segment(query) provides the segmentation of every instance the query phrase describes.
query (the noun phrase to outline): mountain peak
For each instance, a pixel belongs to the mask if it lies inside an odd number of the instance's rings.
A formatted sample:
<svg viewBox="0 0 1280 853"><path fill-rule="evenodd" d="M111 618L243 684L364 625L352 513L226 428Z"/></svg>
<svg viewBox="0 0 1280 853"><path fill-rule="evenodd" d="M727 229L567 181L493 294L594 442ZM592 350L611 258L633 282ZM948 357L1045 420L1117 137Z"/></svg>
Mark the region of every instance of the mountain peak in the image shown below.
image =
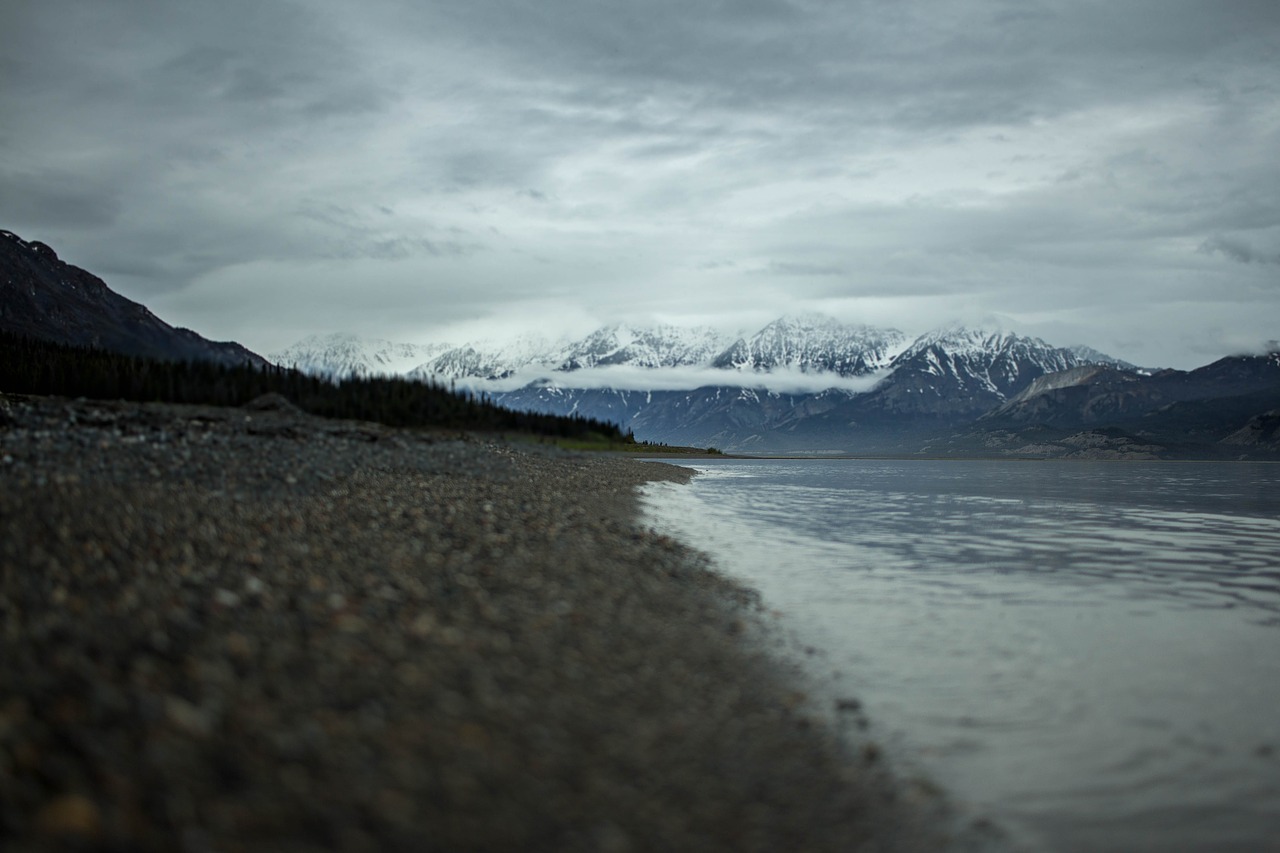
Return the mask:
<svg viewBox="0 0 1280 853"><path fill-rule="evenodd" d="M665 324L657 324L650 326L635 326L620 323L604 327L570 346L557 369L568 371L584 368L623 365L651 368L701 365L711 360L727 343L727 339L717 331L708 327L682 327Z"/></svg>
<svg viewBox="0 0 1280 853"><path fill-rule="evenodd" d="M838 329L845 328L846 324L829 315L816 312L786 313L768 324L763 328L798 329Z"/></svg>
<svg viewBox="0 0 1280 853"><path fill-rule="evenodd" d="M765 372L788 368L808 373L832 372L844 377L866 375L884 368L905 338L899 330L861 325L848 325L828 316L817 314L786 315L770 323L749 338L739 339L715 359L713 366L719 368Z"/></svg>
<svg viewBox="0 0 1280 853"><path fill-rule="evenodd" d="M1015 343L1024 342L1044 347L1050 346L1041 339L1021 336L1000 328L976 328L957 323L953 323L930 331L918 337L903 354L914 353L934 346L954 353L969 352L998 352Z"/></svg>
<svg viewBox="0 0 1280 853"><path fill-rule="evenodd" d="M886 410L901 413L955 416L977 414L1002 403L1022 390L1038 377L1079 366L1083 362L1072 351L1051 346L1039 338L1020 336L1010 332L979 329L953 324L922 335L892 361L893 372L874 394Z"/></svg>
<svg viewBox="0 0 1280 853"><path fill-rule="evenodd" d="M377 339L367 339L347 332L335 332L324 334L313 334L284 349L268 354L271 361L282 366L292 367L310 374L330 377L386 375L394 375L404 373L450 347L446 344L416 345Z"/></svg>
<svg viewBox="0 0 1280 853"><path fill-rule="evenodd" d="M1086 345L1077 344L1066 347L1083 362L1100 365L1107 365L1127 371L1132 371L1148 375L1157 372L1148 368L1141 368L1131 363L1114 357Z"/></svg>

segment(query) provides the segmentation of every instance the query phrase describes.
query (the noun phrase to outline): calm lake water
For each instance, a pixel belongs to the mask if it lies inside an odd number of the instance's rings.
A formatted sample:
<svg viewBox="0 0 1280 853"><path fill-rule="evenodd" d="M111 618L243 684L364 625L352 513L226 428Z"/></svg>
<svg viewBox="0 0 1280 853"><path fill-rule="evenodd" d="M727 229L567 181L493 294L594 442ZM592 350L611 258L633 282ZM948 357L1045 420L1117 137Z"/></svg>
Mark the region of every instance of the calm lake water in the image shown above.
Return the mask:
<svg viewBox="0 0 1280 853"><path fill-rule="evenodd" d="M713 460L689 465L702 473L688 485L654 484L645 491L649 524L715 556L720 569L753 585L801 641L821 650L808 662L837 695L859 697L871 722L870 732L901 770L931 778L966 816L992 819L1020 849L1061 851L1280 850L1280 465L1249 464L812 460Z"/></svg>

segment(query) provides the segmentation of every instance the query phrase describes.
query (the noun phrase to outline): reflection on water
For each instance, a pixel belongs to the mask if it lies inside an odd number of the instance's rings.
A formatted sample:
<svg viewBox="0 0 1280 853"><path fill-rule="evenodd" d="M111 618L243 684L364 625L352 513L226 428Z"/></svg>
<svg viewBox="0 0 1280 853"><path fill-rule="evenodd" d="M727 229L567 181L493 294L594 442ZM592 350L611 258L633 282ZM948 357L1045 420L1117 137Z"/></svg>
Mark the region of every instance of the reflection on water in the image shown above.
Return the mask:
<svg viewBox="0 0 1280 853"><path fill-rule="evenodd" d="M1280 850L1280 466L1234 464L819 461L724 460L697 464L703 474L687 486L652 486L648 500L651 522L718 556L723 569L749 580L807 641L825 650L824 666L844 673L836 689L858 695L868 707L879 737L890 741L976 813L992 816L1031 847L1052 850Z"/></svg>

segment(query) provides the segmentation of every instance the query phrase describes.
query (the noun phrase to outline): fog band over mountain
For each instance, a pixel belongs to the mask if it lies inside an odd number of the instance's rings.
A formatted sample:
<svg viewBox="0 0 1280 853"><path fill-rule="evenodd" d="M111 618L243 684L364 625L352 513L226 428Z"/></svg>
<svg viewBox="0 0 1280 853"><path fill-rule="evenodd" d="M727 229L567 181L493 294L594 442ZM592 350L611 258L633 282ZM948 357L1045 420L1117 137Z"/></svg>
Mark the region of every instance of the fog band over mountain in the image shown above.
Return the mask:
<svg viewBox="0 0 1280 853"><path fill-rule="evenodd" d="M815 394L832 389L857 394L872 390L890 371L884 370L861 376L846 377L830 372L807 372L798 368L782 367L765 372L732 370L701 366L648 368L632 365L611 365L567 371L554 370L543 367L527 367L501 379L460 378L455 386L479 392L505 393L540 384L566 389L648 391L687 391L711 387L741 388L787 394Z"/></svg>

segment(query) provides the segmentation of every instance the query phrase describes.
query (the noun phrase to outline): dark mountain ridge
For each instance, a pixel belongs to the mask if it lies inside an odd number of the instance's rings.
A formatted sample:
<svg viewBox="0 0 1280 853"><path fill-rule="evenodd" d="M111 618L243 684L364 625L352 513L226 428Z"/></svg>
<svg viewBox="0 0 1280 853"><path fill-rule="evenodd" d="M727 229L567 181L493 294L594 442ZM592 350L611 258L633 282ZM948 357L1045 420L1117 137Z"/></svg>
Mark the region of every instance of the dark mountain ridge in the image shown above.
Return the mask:
<svg viewBox="0 0 1280 853"><path fill-rule="evenodd" d="M935 452L982 452L1016 456L1088 456L1092 458L1269 459L1280 457L1280 438L1276 433L1276 412L1280 410L1280 351L1261 355L1231 356L1191 371L1165 370L1151 375L1117 370L1104 365L1084 367L1044 376L1015 397L976 420L971 431L958 433L934 445Z"/></svg>
<svg viewBox="0 0 1280 853"><path fill-rule="evenodd" d="M1034 382L1018 395L982 416L982 424L992 427L1034 423L1053 426L1072 427L1133 420L1174 407L1179 403L1269 395L1280 392L1280 351L1264 355L1227 357L1191 371L1165 370L1149 376L1097 365L1050 375Z"/></svg>
<svg viewBox="0 0 1280 853"><path fill-rule="evenodd" d="M0 329L39 340L78 346L91 346L120 353L176 361L203 361L230 365L245 364L264 366L268 361L237 343L211 341L188 329L172 327L142 305L114 292L97 276L60 260L54 250L41 241L26 241L10 231L0 229Z"/></svg>

